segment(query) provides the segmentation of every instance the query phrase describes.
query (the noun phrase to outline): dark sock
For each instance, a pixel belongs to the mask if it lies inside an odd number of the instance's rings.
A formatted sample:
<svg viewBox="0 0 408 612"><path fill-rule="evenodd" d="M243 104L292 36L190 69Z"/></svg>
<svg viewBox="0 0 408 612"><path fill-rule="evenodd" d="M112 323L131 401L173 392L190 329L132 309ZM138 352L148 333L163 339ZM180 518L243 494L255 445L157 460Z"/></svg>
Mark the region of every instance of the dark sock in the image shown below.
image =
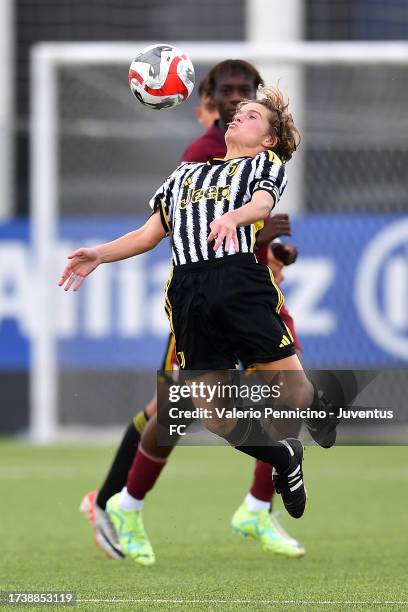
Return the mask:
<svg viewBox="0 0 408 612"><path fill-rule="evenodd" d="M319 389L312 380L313 389L314 393L313 398L311 405L311 411L326 413L329 417L331 413L334 419L337 416L339 407L344 407L344 402L339 401L339 395L337 395L335 401L337 400L336 406L333 404L322 389ZM315 419L310 418L305 420L307 425L315 425L321 422L323 420L315 417Z"/></svg>
<svg viewBox="0 0 408 612"><path fill-rule="evenodd" d="M238 450L255 458L266 463L273 465L280 474L288 468L290 460L290 456L287 446L281 442L273 440L264 429L260 421L256 419L247 418L249 419L239 419L235 427L225 438L229 444Z"/></svg>
<svg viewBox="0 0 408 612"><path fill-rule="evenodd" d="M128 475L130 469L145 425L146 425L148 418L142 410L135 417L129 425L124 435L105 480L97 496L96 502L101 509L105 509L108 499L122 490L126 483Z"/></svg>

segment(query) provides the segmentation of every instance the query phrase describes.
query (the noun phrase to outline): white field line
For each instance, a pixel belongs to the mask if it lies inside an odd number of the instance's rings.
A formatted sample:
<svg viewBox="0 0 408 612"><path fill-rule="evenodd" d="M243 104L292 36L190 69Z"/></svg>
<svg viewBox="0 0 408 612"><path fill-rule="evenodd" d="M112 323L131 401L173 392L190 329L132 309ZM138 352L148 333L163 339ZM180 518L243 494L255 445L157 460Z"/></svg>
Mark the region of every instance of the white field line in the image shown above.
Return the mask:
<svg viewBox="0 0 408 612"><path fill-rule="evenodd" d="M387 600L381 601L375 600L371 601L357 600L344 600L340 601L320 600L260 600L204 599L156 599L142 598L140 599L76 599L76 603L92 603L96 604L100 603L121 604L136 604L138 603L153 604L213 604L270 605L345 605L349 606L368 605L382 606L389 605L408 605L408 601L393 601Z"/></svg>

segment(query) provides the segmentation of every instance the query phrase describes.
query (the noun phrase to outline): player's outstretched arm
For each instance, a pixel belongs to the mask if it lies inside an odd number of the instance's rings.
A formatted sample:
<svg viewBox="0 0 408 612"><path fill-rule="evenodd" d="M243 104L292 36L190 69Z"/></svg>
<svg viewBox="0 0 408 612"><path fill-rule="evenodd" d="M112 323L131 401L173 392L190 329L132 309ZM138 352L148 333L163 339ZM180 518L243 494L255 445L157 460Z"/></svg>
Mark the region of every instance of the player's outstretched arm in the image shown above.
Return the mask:
<svg viewBox="0 0 408 612"><path fill-rule="evenodd" d="M72 288L75 292L79 289L84 279L102 263L108 263L121 260L144 253L152 249L165 237L166 233L164 229L158 212L151 216L144 226L113 241L98 245L92 248L81 248L74 251L68 256L69 261L65 268L58 282L58 286L64 286L65 292Z"/></svg>
<svg viewBox="0 0 408 612"><path fill-rule="evenodd" d="M273 196L268 192L260 189L253 194L251 201L237 209L226 213L211 223L210 226L211 231L208 237L209 243L215 240L214 251L218 250L225 239L225 249L228 253L232 241L234 243L236 252L239 250L236 228L239 227L249 225L263 219L269 214L273 207L275 202Z"/></svg>

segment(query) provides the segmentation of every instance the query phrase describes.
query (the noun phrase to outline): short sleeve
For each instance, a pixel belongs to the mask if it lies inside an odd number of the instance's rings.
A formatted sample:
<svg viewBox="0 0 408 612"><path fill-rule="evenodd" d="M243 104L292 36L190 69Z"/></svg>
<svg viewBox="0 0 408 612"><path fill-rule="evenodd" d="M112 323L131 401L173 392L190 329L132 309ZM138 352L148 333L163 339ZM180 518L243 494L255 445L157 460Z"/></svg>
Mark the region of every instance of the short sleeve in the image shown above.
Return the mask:
<svg viewBox="0 0 408 612"><path fill-rule="evenodd" d="M262 190L267 191L274 198L274 205L276 205L282 195L287 183L287 177L284 165L279 158L273 151L266 150L255 157L256 166L253 180L250 187L251 196L257 191Z"/></svg>
<svg viewBox="0 0 408 612"><path fill-rule="evenodd" d="M158 211L159 211L163 226L167 234L171 232L172 228L171 217L172 219L172 208L173 198L172 189L174 185L175 176L178 169L176 169L156 191L150 200L149 205L153 214Z"/></svg>

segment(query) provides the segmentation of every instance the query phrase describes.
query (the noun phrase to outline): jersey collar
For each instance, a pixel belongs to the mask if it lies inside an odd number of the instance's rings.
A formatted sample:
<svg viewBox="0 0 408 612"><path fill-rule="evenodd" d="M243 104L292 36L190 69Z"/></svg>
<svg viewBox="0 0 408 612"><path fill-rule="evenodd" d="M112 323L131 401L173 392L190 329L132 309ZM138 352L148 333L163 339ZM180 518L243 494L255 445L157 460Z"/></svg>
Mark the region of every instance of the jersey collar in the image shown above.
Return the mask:
<svg viewBox="0 0 408 612"><path fill-rule="evenodd" d="M225 164L244 159L248 159L252 157L250 156L242 156L234 158L233 158L226 160L224 158L214 157L207 161L207 164L212 166L213 165L221 165L225 163Z"/></svg>

